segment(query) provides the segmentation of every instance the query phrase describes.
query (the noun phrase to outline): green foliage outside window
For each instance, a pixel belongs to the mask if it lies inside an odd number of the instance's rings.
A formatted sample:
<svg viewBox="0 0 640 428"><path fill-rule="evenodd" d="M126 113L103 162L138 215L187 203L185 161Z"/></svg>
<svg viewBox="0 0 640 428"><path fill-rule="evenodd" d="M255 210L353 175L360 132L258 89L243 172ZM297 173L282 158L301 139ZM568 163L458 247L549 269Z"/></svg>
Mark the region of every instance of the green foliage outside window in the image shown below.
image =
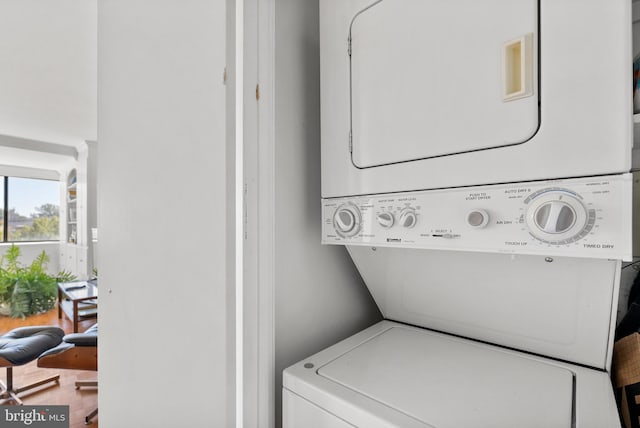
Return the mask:
<svg viewBox="0 0 640 428"><path fill-rule="evenodd" d="M39 217L34 219L30 225L26 225L10 233L10 237L12 241L23 241L46 240L57 240L59 236L59 217Z"/></svg>
<svg viewBox="0 0 640 428"><path fill-rule="evenodd" d="M52 204L46 204L35 208L36 213L28 217L16 212L13 208L9 210L8 214L10 222L8 241L27 241L50 240L55 240L59 239L59 206ZM0 236L4 236L3 224L0 222ZM4 218L4 212L0 208L0 219Z"/></svg>

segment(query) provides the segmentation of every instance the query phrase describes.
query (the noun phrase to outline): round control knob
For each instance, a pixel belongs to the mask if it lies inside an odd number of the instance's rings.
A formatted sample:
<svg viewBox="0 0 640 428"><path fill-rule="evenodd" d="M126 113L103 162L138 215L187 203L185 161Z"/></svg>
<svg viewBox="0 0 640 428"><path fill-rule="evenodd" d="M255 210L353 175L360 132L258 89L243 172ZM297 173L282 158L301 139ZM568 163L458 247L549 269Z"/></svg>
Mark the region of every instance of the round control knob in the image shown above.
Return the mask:
<svg viewBox="0 0 640 428"><path fill-rule="evenodd" d="M399 224L403 227L408 228L412 228L416 225L417 221L417 216L414 209L410 208L405 208L400 214L399 220Z"/></svg>
<svg viewBox="0 0 640 428"><path fill-rule="evenodd" d="M565 189L551 188L553 189L544 189L531 195L527 200L528 205L526 216L526 221L530 234L542 242L557 245L562 245L572 243L585 236L593 227L595 220L595 214L593 210L587 210L580 196L569 190Z"/></svg>
<svg viewBox="0 0 640 428"><path fill-rule="evenodd" d="M357 206L351 203L347 203L339 206L336 210L333 217L333 222L334 228L338 234L343 237L351 237L356 235L360 230L361 217L360 212Z"/></svg>
<svg viewBox="0 0 640 428"><path fill-rule="evenodd" d="M394 223L394 218L392 213L388 212L383 212L378 214L376 218L379 225L386 229L388 229L392 227Z"/></svg>
<svg viewBox="0 0 640 428"><path fill-rule="evenodd" d="M534 220L538 228L546 233L555 234L563 233L570 229L574 224L576 220L576 213L572 206L561 201L550 201L539 206L534 214Z"/></svg>
<svg viewBox="0 0 640 428"><path fill-rule="evenodd" d="M467 222L471 227L478 228L483 228L488 225L489 219L489 215L486 211L481 209L477 209L472 211L467 214Z"/></svg>

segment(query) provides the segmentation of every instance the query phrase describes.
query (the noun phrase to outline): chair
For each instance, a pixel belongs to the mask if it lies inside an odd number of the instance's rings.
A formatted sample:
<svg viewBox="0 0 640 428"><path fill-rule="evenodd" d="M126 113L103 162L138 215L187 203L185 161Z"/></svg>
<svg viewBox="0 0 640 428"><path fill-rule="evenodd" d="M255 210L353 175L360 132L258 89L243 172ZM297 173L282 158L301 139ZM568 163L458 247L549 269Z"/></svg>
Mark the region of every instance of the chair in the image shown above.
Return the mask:
<svg viewBox="0 0 640 428"><path fill-rule="evenodd" d="M98 367L97 358L98 325L94 325L82 333L69 334L63 337L62 342L57 346L44 352L38 359L38 367L97 371ZM97 387L97 381L76 381L76 389L85 386ZM85 424L89 424L92 418L98 414L97 408L85 417Z"/></svg>
<svg viewBox="0 0 640 428"><path fill-rule="evenodd" d="M30 326L17 328L0 337L0 367L6 367L6 384L0 380L0 400L4 400L4 402L12 401L19 405L24 404L17 394L53 382L59 385L59 375L53 376L37 382L18 388L13 385L13 367L26 364L34 360L45 351L54 347L60 344L64 335L64 331L58 327L42 326Z"/></svg>

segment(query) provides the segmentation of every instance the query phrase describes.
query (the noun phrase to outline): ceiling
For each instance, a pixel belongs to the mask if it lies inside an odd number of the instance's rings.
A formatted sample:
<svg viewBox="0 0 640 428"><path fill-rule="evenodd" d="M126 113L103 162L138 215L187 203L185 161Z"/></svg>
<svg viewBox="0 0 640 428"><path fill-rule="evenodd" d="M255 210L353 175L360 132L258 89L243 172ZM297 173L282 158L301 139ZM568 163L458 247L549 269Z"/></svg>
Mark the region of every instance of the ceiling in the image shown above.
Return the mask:
<svg viewBox="0 0 640 428"><path fill-rule="evenodd" d="M38 167L47 166L51 169L59 169L69 162L69 154L74 151L66 151L59 146L79 147L87 140L96 140L97 128L97 0L0 0L0 148L0 164L18 163L22 166ZM26 142L22 147L20 141Z"/></svg>

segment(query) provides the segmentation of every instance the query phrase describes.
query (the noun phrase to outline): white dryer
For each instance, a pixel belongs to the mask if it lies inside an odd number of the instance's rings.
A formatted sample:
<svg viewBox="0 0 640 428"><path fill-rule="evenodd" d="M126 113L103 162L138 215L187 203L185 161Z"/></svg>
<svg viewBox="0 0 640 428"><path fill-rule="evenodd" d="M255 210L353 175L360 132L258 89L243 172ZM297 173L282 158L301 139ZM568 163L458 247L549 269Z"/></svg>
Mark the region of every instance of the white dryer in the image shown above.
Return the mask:
<svg viewBox="0 0 640 428"><path fill-rule="evenodd" d="M632 127L631 1L625 0L592 0L585 2L558 0L320 0L322 196L326 198L460 186L626 173L631 165Z"/></svg>

